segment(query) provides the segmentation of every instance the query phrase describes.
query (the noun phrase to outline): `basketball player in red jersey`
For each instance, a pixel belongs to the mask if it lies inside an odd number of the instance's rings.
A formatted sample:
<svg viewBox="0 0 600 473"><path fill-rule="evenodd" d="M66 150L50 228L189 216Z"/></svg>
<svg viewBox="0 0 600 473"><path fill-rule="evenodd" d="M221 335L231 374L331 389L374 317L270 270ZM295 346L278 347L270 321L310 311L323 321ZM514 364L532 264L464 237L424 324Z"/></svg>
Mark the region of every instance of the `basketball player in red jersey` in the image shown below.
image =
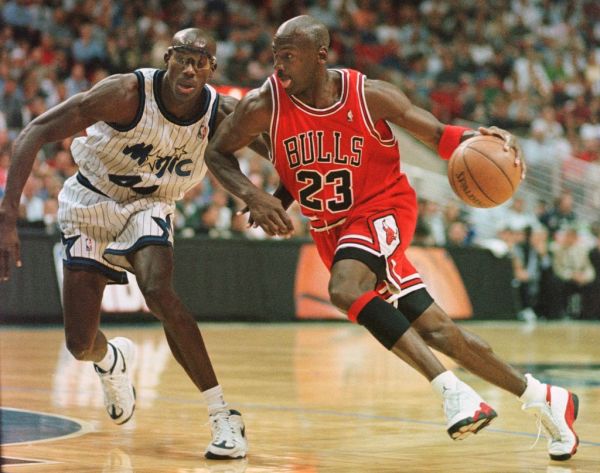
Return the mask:
<svg viewBox="0 0 600 473"><path fill-rule="evenodd" d="M577 414L577 397L563 388L546 385L529 375L523 375L497 357L486 342L455 324L429 295L418 273L405 256L415 228L417 213L415 194L401 170L398 145L390 128L391 122L405 129L447 159L462 140L475 131L441 123L430 113L413 105L400 90L386 82L370 80L355 70L327 68L329 37L326 27L312 17L300 16L287 21L278 28L273 43L275 73L260 88L250 92L224 121L207 149L206 160L210 169L229 191L247 203L251 220L271 235L288 236L293 229L285 210L291 197L298 201L304 215L310 220L312 236L323 260L331 273L329 292L332 303L347 314L349 319L366 327L379 342L424 375L443 400L448 432L453 439L461 439L484 428L497 414L477 393L442 366L427 345L447 354L470 371L519 397L526 408L538 415L548 434L550 457L565 461L575 453L579 441L572 427ZM274 197L255 187L242 173L233 153L261 135L270 135L272 160L282 185ZM479 133L498 135L505 140L505 146L517 148L517 166L520 154L514 137L506 131L492 127L480 128Z"/></svg>

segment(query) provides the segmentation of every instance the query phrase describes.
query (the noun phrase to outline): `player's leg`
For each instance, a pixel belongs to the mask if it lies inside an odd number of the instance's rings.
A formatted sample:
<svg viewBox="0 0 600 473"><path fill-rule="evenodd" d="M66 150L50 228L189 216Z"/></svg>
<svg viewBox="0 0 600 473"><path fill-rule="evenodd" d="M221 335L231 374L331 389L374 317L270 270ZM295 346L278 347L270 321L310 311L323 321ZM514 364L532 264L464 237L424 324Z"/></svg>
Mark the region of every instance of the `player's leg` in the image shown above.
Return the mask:
<svg viewBox="0 0 600 473"><path fill-rule="evenodd" d="M419 316L419 310L412 308L413 304L411 299L418 296L413 293L401 299L398 304L399 309L414 316L413 326L430 346L452 358L463 367L485 380L518 396L523 403L523 409L532 412L540 418L549 439L548 450L551 457L556 460L567 460L577 451L578 439L573 427L578 408L578 397L561 387L546 385L529 375L525 376L509 364L496 355L489 344L479 336L457 325L437 304L433 303Z"/></svg>
<svg viewBox="0 0 600 473"><path fill-rule="evenodd" d="M109 342L99 328L102 295L107 282L107 277L97 271L64 267L63 298L63 311L66 345L71 354L80 361L92 361L99 376L103 387L105 407L112 420L118 424L123 424L131 418L135 409L135 392L130 378L131 368L135 354L135 347L131 341L122 337L116 337Z"/></svg>
<svg viewBox="0 0 600 473"><path fill-rule="evenodd" d="M216 459L244 458L247 450L247 443L245 437L245 429L240 413L228 408L224 400L222 390L218 383L206 346L196 321L174 290L172 281L173 269L173 249L169 246L148 245L126 256L135 272L138 284L152 313L161 321L174 356L194 383L203 393L208 405L213 438L206 451L206 457Z"/></svg>
<svg viewBox="0 0 600 473"><path fill-rule="evenodd" d="M332 303L347 313L350 319L366 327L377 340L399 357L426 377L444 402L444 408L447 418L447 430L452 439L462 439L471 434L476 433L488 424L496 415L492 408L485 403L471 388L457 378L451 371L447 371L414 329L410 327L410 322L402 313L380 297L378 292L374 290L378 278L368 265L356 259L338 259L332 267L329 291ZM354 251L354 256L360 258L358 253Z"/></svg>
<svg viewBox="0 0 600 473"><path fill-rule="evenodd" d="M430 381L445 371L444 367L418 335L415 330L411 330L409 322L398 314L395 309L377 296L374 291L377 281L377 277L368 266L361 262L353 259L343 259L335 262L332 268L329 289L330 300L336 307L348 313L357 301L366 294L368 299L372 295L365 305L357 311L357 322L365 327L385 346L422 374ZM371 310L366 306L376 306Z"/></svg>
<svg viewBox="0 0 600 473"><path fill-rule="evenodd" d="M106 277L98 272L72 269L64 266L63 293L63 313L66 345L68 350L77 360L99 362L107 353L107 339L99 329L101 303L103 292L107 282Z"/></svg>
<svg viewBox="0 0 600 473"><path fill-rule="evenodd" d="M463 367L482 378L518 396L522 395L526 387L526 379L521 373L497 356L487 342L477 335L458 325L434 302L414 321L413 326L418 332L428 345L452 358ZM405 306L411 302L400 299L398 305L400 310L406 310ZM406 299L412 298L410 294ZM413 292L412 296L417 297Z"/></svg>

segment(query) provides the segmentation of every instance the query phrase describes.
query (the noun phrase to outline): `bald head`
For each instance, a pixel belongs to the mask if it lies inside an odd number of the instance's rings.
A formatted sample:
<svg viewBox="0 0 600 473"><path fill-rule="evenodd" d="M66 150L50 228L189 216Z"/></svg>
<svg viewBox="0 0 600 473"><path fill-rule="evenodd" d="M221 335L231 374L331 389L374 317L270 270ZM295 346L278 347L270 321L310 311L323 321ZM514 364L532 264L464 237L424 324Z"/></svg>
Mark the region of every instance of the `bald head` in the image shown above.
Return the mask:
<svg viewBox="0 0 600 473"><path fill-rule="evenodd" d="M198 28L189 28L176 32L172 39L171 48L177 50L183 49L204 54L211 56L215 56L216 52L216 42L208 32Z"/></svg>
<svg viewBox="0 0 600 473"><path fill-rule="evenodd" d="M328 49L330 41L329 33L325 25L313 17L306 15L301 15L286 21L279 27L274 37L275 41L307 41L313 46L318 49L323 47Z"/></svg>

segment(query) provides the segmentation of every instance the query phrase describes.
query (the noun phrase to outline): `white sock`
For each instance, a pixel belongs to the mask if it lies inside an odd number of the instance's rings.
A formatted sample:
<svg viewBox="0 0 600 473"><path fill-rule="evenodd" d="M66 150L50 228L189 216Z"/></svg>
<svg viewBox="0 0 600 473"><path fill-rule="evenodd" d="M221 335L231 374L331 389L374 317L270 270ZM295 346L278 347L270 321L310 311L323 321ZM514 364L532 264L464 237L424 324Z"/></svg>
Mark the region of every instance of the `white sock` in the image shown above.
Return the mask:
<svg viewBox="0 0 600 473"><path fill-rule="evenodd" d="M214 387L202 392L207 404L209 415L211 415L219 411L226 409L228 405L224 400L222 386L218 385Z"/></svg>
<svg viewBox="0 0 600 473"><path fill-rule="evenodd" d="M431 381L431 385L434 391L442 397L443 397L445 391L450 390L456 389L459 379L455 376L453 372L448 370L442 373L437 376Z"/></svg>
<svg viewBox="0 0 600 473"><path fill-rule="evenodd" d="M111 371L114 366L116 360L115 355L116 350L109 342L107 345L107 351L103 359L94 364L99 367L103 372L107 372Z"/></svg>
<svg viewBox="0 0 600 473"><path fill-rule="evenodd" d="M526 374L525 376L527 380L527 386L523 394L519 398L520 401L524 403L530 403L545 402L546 396L547 385L542 383L530 374Z"/></svg>

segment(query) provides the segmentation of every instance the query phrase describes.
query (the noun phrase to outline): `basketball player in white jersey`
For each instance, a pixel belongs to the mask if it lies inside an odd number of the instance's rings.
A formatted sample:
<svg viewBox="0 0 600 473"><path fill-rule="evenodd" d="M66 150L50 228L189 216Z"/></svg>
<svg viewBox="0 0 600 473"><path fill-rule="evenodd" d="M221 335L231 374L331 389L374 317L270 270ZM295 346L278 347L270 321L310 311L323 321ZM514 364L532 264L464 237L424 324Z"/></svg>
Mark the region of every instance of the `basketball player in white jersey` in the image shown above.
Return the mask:
<svg viewBox="0 0 600 473"><path fill-rule="evenodd" d="M59 222L64 246L64 284L63 297L66 345L76 359L93 362L102 382L107 412L116 424L123 424L132 417L135 406L135 392L129 373L135 354L135 344L126 338L117 337L108 341L99 329L101 300L106 283L127 283L126 269L134 273L149 308L162 323L170 347L174 356L203 395L208 405L212 438L204 456L213 459L244 458L248 449L241 414L227 406L196 322L173 289L173 221L174 203L205 176L204 152L208 141L223 119L234 107L236 99L220 96L207 82L216 68L216 42L203 30L192 28L177 32L165 54L166 70L144 69L108 77L88 91L75 95L29 123L15 141L5 196L0 207L0 280L7 280L12 260L20 267L19 244L16 223L21 193L40 147L87 130L85 135L74 139L71 150L80 172L67 180L60 194Z"/></svg>

